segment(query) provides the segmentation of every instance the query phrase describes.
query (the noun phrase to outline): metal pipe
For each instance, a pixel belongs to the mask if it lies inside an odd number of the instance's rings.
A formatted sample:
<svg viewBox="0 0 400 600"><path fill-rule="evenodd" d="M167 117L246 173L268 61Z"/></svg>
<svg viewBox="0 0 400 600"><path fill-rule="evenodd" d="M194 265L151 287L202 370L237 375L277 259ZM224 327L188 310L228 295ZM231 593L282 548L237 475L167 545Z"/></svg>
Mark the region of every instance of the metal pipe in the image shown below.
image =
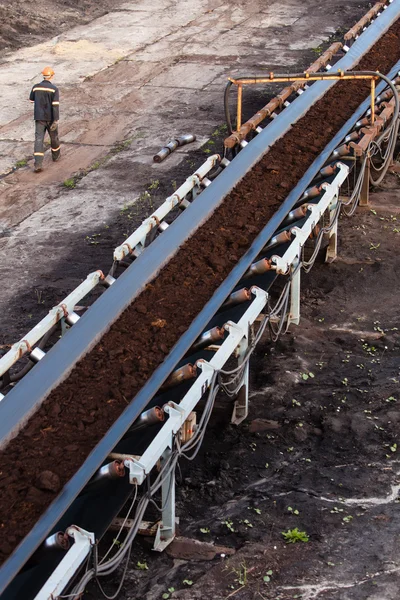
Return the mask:
<svg viewBox="0 0 400 600"><path fill-rule="evenodd" d="M125 473L125 467L123 462L118 460L114 460L114 461L102 466L95 475L90 483L99 481L105 479L118 479L124 477Z"/></svg>
<svg viewBox="0 0 400 600"><path fill-rule="evenodd" d="M305 86L303 81L295 82L285 88L275 97L271 100L245 123L239 127L237 125L237 131L233 133L230 116L229 105L229 93L233 82L229 81L225 88L224 99L224 104L225 116L228 128L229 137L224 140L224 146L227 148L232 148L241 142L252 130L256 131L260 123L266 118L270 117L278 108L282 106L289 96L300 88ZM306 73L316 71L323 66L327 64L330 59L339 51L342 46L341 42L335 42L306 70ZM238 120L241 121L241 115Z"/></svg>
<svg viewBox="0 0 400 600"><path fill-rule="evenodd" d="M354 131L348 135L344 138L344 142L347 143L351 142L352 141L357 141L360 137L361 134L357 131Z"/></svg>
<svg viewBox="0 0 400 600"><path fill-rule="evenodd" d="M337 173L338 167L337 168L337 163L333 163L335 164L328 165L320 170L315 179L325 179L333 176Z"/></svg>
<svg viewBox="0 0 400 600"><path fill-rule="evenodd" d="M72 312L65 318L65 322L70 326L72 326L75 324L79 321L80 317L77 313L73 312Z"/></svg>
<svg viewBox="0 0 400 600"><path fill-rule="evenodd" d="M45 357L46 353L42 350L39 348L37 347L30 353L29 358L31 360L36 364L42 359Z"/></svg>
<svg viewBox="0 0 400 600"><path fill-rule="evenodd" d="M157 163L161 163L163 161L177 148L178 148L179 143L175 140L170 140L166 145L166 146L161 149L157 154L153 156L153 161Z"/></svg>
<svg viewBox="0 0 400 600"><path fill-rule="evenodd" d="M304 218L308 210L308 204L302 204L302 205L295 209L289 212L288 215L284 221L282 225L284 226L301 219Z"/></svg>
<svg viewBox="0 0 400 600"><path fill-rule="evenodd" d="M225 331L223 327L217 326L205 332L197 339L189 350L187 354L192 354L216 342L223 340L225 335Z"/></svg>
<svg viewBox="0 0 400 600"><path fill-rule="evenodd" d="M183 146L189 143L196 141L196 135L192 134L187 134L176 138L176 140L178 143L179 147Z"/></svg>
<svg viewBox="0 0 400 600"><path fill-rule="evenodd" d="M55 551L59 550L66 551L70 548L70 541L69 536L65 532L59 531L47 538L43 544L43 548L46 550Z"/></svg>
<svg viewBox="0 0 400 600"><path fill-rule="evenodd" d="M158 229L160 232L164 232L169 226L168 222L162 221L158 227Z"/></svg>
<svg viewBox="0 0 400 600"><path fill-rule="evenodd" d="M238 86L237 108L237 123L236 127L239 132L241 125L242 103L243 86L240 83Z"/></svg>
<svg viewBox="0 0 400 600"><path fill-rule="evenodd" d="M67 552L70 548L71 544L70 539L67 533L62 531L58 531L47 538L37 550L28 562L27 567L33 567L50 558L58 555L62 552Z"/></svg>
<svg viewBox="0 0 400 600"><path fill-rule="evenodd" d="M153 162L160 163L164 160L173 152L179 147L183 146L196 140L196 136L193 134L185 134L187 135L180 136L174 139L169 141L157 154L153 156Z"/></svg>
<svg viewBox="0 0 400 600"><path fill-rule="evenodd" d="M251 299L251 291L247 288L243 288L236 291L231 294L221 307L221 311L222 310L241 304Z"/></svg>
<svg viewBox="0 0 400 600"><path fill-rule="evenodd" d="M357 122L354 127L355 130L361 129L361 128L369 125L370 123L370 121L366 116L358 121Z"/></svg>
<svg viewBox="0 0 400 600"><path fill-rule="evenodd" d="M292 238L292 233L291 235L290 230L284 230L279 233L271 238L269 242L262 250L262 252L264 252L272 249L282 244L290 242Z"/></svg>
<svg viewBox="0 0 400 600"><path fill-rule="evenodd" d="M116 279L110 274L108 275L107 275L103 281L103 285L108 288L109 287L114 283L115 283Z"/></svg>
<svg viewBox="0 0 400 600"><path fill-rule="evenodd" d="M158 406L156 406L143 412L134 424L128 429L129 433L145 428L152 425L158 424L164 421L164 410Z"/></svg>
<svg viewBox="0 0 400 600"><path fill-rule="evenodd" d="M301 199L302 200L309 200L317 197L321 194L322 190L322 189L321 185L316 185L307 189L304 193Z"/></svg>
<svg viewBox="0 0 400 600"><path fill-rule="evenodd" d="M188 380L193 379L197 376L197 368L193 364L189 363L175 371L169 376L161 387L159 391L164 391L171 388L176 386Z"/></svg>
<svg viewBox="0 0 400 600"><path fill-rule="evenodd" d="M102 486L104 482L109 481L115 481L121 479L125 476L125 466L123 460L114 460L109 463L102 466L95 474L92 478L83 489L80 494L92 493L98 486Z"/></svg>
<svg viewBox="0 0 400 600"><path fill-rule="evenodd" d="M371 124L373 125L375 121L375 80L373 79L371 79Z"/></svg>
<svg viewBox="0 0 400 600"><path fill-rule="evenodd" d="M271 260L266 258L264 258L254 263L253 263L243 276L243 279L247 279L247 278L263 274L270 270L272 265Z"/></svg>
<svg viewBox="0 0 400 600"><path fill-rule="evenodd" d="M346 156L351 154L351 148L348 144L343 144L337 148L333 151L332 156L335 158Z"/></svg>

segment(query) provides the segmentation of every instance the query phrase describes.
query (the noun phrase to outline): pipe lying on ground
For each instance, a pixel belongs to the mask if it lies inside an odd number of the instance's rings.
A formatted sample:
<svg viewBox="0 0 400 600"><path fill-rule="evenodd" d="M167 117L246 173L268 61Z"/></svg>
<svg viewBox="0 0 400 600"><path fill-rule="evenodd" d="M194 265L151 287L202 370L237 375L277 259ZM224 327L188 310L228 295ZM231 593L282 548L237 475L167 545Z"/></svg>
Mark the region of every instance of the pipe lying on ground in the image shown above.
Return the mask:
<svg viewBox="0 0 400 600"><path fill-rule="evenodd" d="M176 138L172 140L164 147L153 157L153 161L157 163L161 163L163 161L173 152L179 147L183 146L196 140L196 136L193 134L188 134Z"/></svg>

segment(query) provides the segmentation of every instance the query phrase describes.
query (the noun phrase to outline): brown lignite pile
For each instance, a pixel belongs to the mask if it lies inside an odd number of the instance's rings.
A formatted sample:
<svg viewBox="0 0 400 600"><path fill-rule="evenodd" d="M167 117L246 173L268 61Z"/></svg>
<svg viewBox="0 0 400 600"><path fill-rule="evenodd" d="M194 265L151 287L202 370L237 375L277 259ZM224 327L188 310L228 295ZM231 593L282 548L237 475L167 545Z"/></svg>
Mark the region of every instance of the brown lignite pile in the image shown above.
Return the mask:
<svg viewBox="0 0 400 600"><path fill-rule="evenodd" d="M223 204L180 250L159 275L113 325L101 341L74 369L68 379L53 391L27 425L1 454L0 499L1 523L0 560L4 561L30 529L125 408L128 402L139 390L250 245L255 237L314 160L368 94L368 82L339 82L283 137L226 198ZM400 23L398 20L358 65L358 69L379 70L385 74L400 57ZM156 322L167 322L161 329Z"/></svg>

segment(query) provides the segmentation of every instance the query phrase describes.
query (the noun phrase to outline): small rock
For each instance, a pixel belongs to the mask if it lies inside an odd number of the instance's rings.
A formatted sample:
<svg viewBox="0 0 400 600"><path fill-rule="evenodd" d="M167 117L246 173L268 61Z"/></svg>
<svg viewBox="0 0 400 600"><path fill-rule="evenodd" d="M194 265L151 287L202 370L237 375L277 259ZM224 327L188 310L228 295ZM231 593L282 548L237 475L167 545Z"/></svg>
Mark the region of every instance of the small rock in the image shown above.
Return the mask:
<svg viewBox="0 0 400 600"><path fill-rule="evenodd" d="M93 416L89 415L82 417L82 421L86 426L86 424L90 424L94 423L95 419Z"/></svg>
<svg viewBox="0 0 400 600"><path fill-rule="evenodd" d="M278 421L259 418L260 419L254 419L250 424L249 430L251 433L260 432L268 430L275 430L280 428L281 426Z"/></svg>
<svg viewBox="0 0 400 600"><path fill-rule="evenodd" d="M59 491L61 486L59 476L51 471L46 470L39 474L36 480L36 484L39 489L44 490L50 491L55 493Z"/></svg>
<svg viewBox="0 0 400 600"><path fill-rule="evenodd" d="M60 414L61 410L61 408L60 406L56 401L50 408L48 412L48 415L52 417L56 417Z"/></svg>
<svg viewBox="0 0 400 600"><path fill-rule="evenodd" d="M308 437L308 428L304 427L300 427L302 428L296 427L294 430L294 436L297 442L304 442Z"/></svg>
<svg viewBox="0 0 400 600"><path fill-rule="evenodd" d="M33 486L28 489L28 490L25 498L26 502L39 506L43 506L43 504L47 499L46 494L42 491Z"/></svg>
<svg viewBox="0 0 400 600"><path fill-rule="evenodd" d="M79 448L79 446L75 444L70 444L65 447L65 451L69 453L72 453L76 452Z"/></svg>
<svg viewBox="0 0 400 600"><path fill-rule="evenodd" d="M236 551L232 548L217 546L211 543L203 542L189 538L177 537L166 549L167 554L173 558L187 560L213 560L217 554L233 555Z"/></svg>

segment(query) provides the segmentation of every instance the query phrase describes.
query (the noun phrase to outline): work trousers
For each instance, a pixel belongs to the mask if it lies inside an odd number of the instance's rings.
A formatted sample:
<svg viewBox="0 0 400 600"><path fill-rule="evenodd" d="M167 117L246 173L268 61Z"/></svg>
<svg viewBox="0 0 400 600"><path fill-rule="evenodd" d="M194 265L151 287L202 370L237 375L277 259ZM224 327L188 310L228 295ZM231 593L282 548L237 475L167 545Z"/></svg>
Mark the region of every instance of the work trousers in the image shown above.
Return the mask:
<svg viewBox="0 0 400 600"><path fill-rule="evenodd" d="M35 167L42 166L44 155L44 139L46 131L49 133L51 144L52 161L58 160L60 153L60 146L58 134L58 127L53 131L50 130L51 122L35 120L35 138L34 151Z"/></svg>

